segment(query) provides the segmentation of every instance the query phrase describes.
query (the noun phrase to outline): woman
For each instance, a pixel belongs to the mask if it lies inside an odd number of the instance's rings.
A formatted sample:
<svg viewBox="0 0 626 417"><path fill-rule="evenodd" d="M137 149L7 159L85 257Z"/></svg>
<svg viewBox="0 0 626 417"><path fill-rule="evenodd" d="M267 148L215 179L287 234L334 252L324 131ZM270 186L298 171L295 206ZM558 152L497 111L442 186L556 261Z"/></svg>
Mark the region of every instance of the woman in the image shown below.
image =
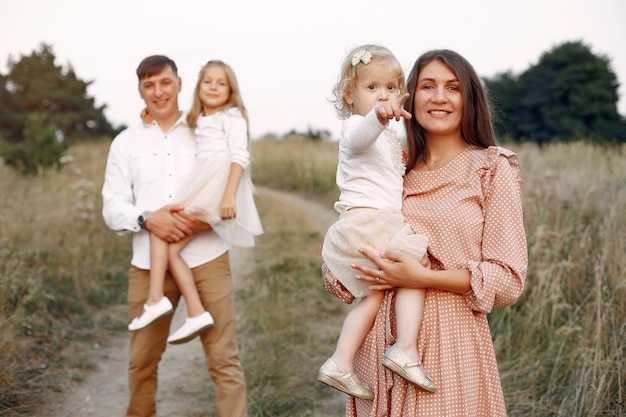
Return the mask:
<svg viewBox="0 0 626 417"><path fill-rule="evenodd" d="M448 49L426 52L416 62L408 78L409 98L404 106L414 116L406 121L409 152L404 187L403 215L415 232L429 237L430 269L401 253L378 254L364 249L364 253L378 268L355 264L357 278L372 283L372 290L385 290L386 294L373 326L360 350L356 363L356 370L375 392L374 402L349 397L346 416L507 416L492 340L486 315L494 308L513 304L522 293L527 267L527 251L523 222L518 157L512 152L495 145L487 97L473 68L463 57ZM418 343L424 369L437 387L436 394L418 390L380 365L382 353L395 342L394 288L427 288L423 320ZM328 271L324 269L327 290L345 301L352 301ZM408 369L416 363L406 363Z"/></svg>

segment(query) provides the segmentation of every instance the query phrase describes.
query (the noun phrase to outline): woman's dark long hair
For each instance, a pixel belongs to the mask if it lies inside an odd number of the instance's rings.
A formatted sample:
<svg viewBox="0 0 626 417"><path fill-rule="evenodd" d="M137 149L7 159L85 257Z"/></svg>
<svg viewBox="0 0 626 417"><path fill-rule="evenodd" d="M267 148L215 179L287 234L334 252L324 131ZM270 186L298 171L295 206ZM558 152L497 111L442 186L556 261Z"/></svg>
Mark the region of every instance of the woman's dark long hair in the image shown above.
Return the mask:
<svg viewBox="0 0 626 417"><path fill-rule="evenodd" d="M469 144L485 148L496 144L492 123L488 96L482 85L480 80L474 69L468 61L455 51L445 50L432 50L421 55L416 61L409 75L407 82L407 90L409 97L403 106L414 116L405 122L408 146L407 172L415 166L419 158L423 154L426 144L426 138L424 130L417 122L414 111L415 95L420 73L424 66L436 60L440 61L454 73L459 81L460 85L463 103L463 112L461 126L461 136Z"/></svg>

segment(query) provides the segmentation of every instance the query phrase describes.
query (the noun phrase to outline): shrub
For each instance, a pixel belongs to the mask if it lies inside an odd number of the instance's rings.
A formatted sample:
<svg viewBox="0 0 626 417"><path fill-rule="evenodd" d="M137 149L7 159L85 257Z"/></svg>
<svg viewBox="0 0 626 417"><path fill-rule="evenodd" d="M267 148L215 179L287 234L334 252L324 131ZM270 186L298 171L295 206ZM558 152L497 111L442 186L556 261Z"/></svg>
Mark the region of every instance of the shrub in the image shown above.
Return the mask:
<svg viewBox="0 0 626 417"><path fill-rule="evenodd" d="M18 143L9 143L4 141L0 141L0 152L7 166L11 167L25 175L33 175L50 168L57 170L60 166L61 157L66 150L67 146L61 133L53 124L48 123L48 116L44 113L33 113L28 116L27 122L24 128L24 139Z"/></svg>

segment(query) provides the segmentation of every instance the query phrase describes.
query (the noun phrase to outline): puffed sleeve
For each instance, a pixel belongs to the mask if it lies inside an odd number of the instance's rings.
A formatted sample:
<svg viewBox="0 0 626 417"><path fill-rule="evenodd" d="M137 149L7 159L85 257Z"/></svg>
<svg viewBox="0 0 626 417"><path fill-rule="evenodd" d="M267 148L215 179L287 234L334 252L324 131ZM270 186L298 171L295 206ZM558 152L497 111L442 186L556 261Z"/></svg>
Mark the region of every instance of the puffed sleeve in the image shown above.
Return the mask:
<svg viewBox="0 0 626 417"><path fill-rule="evenodd" d="M324 281L325 290L330 294L336 297L343 302L347 304L351 304L356 298L353 294L349 292L341 282L335 277L327 266L324 261L322 264L322 273Z"/></svg>
<svg viewBox="0 0 626 417"><path fill-rule="evenodd" d="M482 261L469 261L466 267L470 270L471 276L470 281L471 289L464 297L472 309L487 313L495 308L514 304L520 296L523 290L527 269L528 259L526 239L523 221L520 170L518 156L511 151L498 147L489 147L486 162L481 174L481 182L484 198L483 211L484 221L482 243Z"/></svg>

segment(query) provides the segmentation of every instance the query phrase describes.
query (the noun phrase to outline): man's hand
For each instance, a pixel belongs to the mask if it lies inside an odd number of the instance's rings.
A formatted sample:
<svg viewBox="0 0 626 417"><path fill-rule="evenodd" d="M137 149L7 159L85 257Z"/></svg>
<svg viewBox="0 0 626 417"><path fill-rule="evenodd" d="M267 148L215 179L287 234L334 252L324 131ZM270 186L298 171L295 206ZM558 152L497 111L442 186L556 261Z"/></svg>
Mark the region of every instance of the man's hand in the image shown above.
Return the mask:
<svg viewBox="0 0 626 417"><path fill-rule="evenodd" d="M206 230L211 230L211 226L201 221L188 213L186 213L182 205L173 205L171 206L166 206L156 211L148 213L146 217L145 226L147 230L168 243L175 243L195 233Z"/></svg>
<svg viewBox="0 0 626 417"><path fill-rule="evenodd" d="M204 231L208 231L212 230L211 225L199 219L192 214L184 210L179 210L181 211L177 211L172 215L180 221L185 223L189 228L191 230L191 234L193 234Z"/></svg>

